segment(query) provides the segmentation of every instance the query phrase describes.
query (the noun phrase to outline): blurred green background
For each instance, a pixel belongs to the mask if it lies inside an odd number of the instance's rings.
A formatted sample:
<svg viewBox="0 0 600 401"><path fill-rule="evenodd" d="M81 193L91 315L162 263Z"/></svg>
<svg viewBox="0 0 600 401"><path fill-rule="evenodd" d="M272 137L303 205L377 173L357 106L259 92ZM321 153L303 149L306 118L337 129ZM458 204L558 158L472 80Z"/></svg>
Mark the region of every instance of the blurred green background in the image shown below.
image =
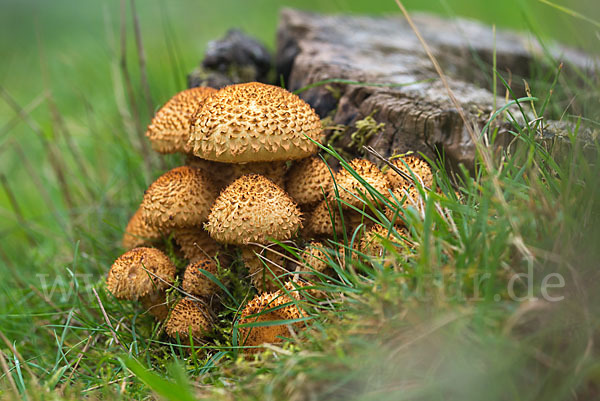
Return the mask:
<svg viewBox="0 0 600 401"><path fill-rule="evenodd" d="M95 251L108 256L98 258L109 260L128 216L140 200L143 189L155 174L144 167L144 155L125 148L138 145L134 113L139 113L139 125L145 127L151 116L142 94L130 3L113 0L81 1L69 0L2 0L0 16L0 80L1 84L0 115L0 219L1 255L26 270L36 270L39 264L55 265L69 261L78 240L89 235L86 252ZM393 0L276 1L268 0L246 1L138 0L136 4L145 52L152 103L155 109L175 92L184 88L186 74L200 61L207 41L220 37L231 27L238 27L262 40L273 50L279 9L286 6L325 12L382 13L400 14ZM596 51L600 40L595 25L570 16L537 0L478 1L472 0L411 0L404 3L409 9L431 11L451 17L464 16L500 26L531 31L545 39L553 38L590 51ZM122 71L119 66L121 51L120 32L123 15L125 21L127 61L133 87L135 112L128 101ZM558 4L582 13L591 19L600 20L600 12L597 0L562 1ZM62 186L53 164L62 164L66 183ZM94 236L99 229L110 232L108 236ZM54 161L48 147L54 148Z"/></svg>

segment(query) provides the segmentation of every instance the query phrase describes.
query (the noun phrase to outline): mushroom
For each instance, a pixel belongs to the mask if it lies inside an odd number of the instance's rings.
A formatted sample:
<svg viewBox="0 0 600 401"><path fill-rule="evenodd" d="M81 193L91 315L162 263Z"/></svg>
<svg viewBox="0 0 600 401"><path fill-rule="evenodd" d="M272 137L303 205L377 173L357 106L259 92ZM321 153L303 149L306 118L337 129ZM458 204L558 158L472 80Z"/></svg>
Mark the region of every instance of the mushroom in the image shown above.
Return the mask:
<svg viewBox="0 0 600 401"><path fill-rule="evenodd" d="M301 214L296 204L287 193L266 177L254 174L249 174L239 178L222 191L212 208L205 227L209 233L216 241L227 244L242 245L242 256L249 269L252 276L263 271L264 264L254 254L258 248L250 248L249 244L268 244L270 240L282 241L290 239L301 226ZM267 281L275 281L270 276Z"/></svg>
<svg viewBox="0 0 600 401"><path fill-rule="evenodd" d="M193 227L198 226L205 221L217 194L214 185L207 175L201 171L187 166L181 166L173 169L162 175L146 190L142 204L142 216L148 224L161 229L167 229Z"/></svg>
<svg viewBox="0 0 600 401"><path fill-rule="evenodd" d="M256 296L246 305L240 316L239 325L276 321L301 319L305 314L294 304L285 305L292 302L291 298L281 291L267 292ZM249 354L257 353L261 350L260 345L267 343L278 343L282 341L282 337L288 337L290 331L289 326L298 328L303 326L303 322L295 322L288 325L284 323L264 326L239 327L238 334L239 343L247 348L243 349L244 353Z"/></svg>
<svg viewBox="0 0 600 401"><path fill-rule="evenodd" d="M252 173L262 175L272 180L279 186L283 188L285 175L287 171L287 167L286 162L269 162L229 163L216 162L189 155L187 156L186 165L200 169L210 176L215 184L218 191L220 191L236 179L244 175Z"/></svg>
<svg viewBox="0 0 600 401"><path fill-rule="evenodd" d="M146 136L150 139L153 149L160 153L169 153L186 152L185 147L189 139L190 121L193 115L203 103L207 96L215 92L215 89L207 87L197 87L179 92L168 101L164 105L155 115L147 129Z"/></svg>
<svg viewBox="0 0 600 401"><path fill-rule="evenodd" d="M201 303L186 298L180 300L173 309L165 325L165 331L171 338L175 339L179 336L180 341L184 344L190 344L189 338L191 333L193 341L200 341L205 337L210 326L210 316L208 312Z"/></svg>
<svg viewBox="0 0 600 401"><path fill-rule="evenodd" d="M430 166L425 160L413 155L409 155L401 158L391 160L392 164L411 178L413 173L416 178L422 181L422 185L430 188L433 183L433 174ZM408 181L390 167L386 172L386 177L393 189L394 188L400 187L406 184L412 184L412 181Z"/></svg>
<svg viewBox="0 0 600 401"><path fill-rule="evenodd" d="M342 202L342 208L350 208L349 205L359 208L363 208L364 204L361 193L368 197L368 191L347 169L342 169L335 175L335 182L338 188L339 198ZM385 176L375 164L365 159L355 159L350 162L350 167L367 183L384 196L388 194L390 186ZM336 197L335 191L330 191L329 197L332 202Z"/></svg>
<svg viewBox="0 0 600 401"><path fill-rule="evenodd" d="M333 236L335 231L336 235L342 236L345 228L349 233L360 224L363 219L362 213L351 210L343 210L343 220L337 203L325 200L322 200L307 217L305 227L302 232L302 238L311 238L328 237Z"/></svg>
<svg viewBox="0 0 600 401"><path fill-rule="evenodd" d="M227 86L210 96L195 116L192 125L188 146L196 156L209 160L233 163L279 161L305 158L317 152L319 147L314 141L320 141L322 130L320 119L312 108L297 96L280 87L254 82Z"/></svg>
<svg viewBox="0 0 600 401"><path fill-rule="evenodd" d="M139 247L122 254L112 265L107 275L107 288L117 299L140 300L146 308L164 302L164 292L175 279L176 268L166 255L156 248ZM164 313L158 307L155 311L151 307L148 311L159 319Z"/></svg>
<svg viewBox="0 0 600 401"><path fill-rule="evenodd" d="M203 273L200 269L204 270L215 276L218 274L217 264L212 259L202 259L188 265L185 270L182 283L182 287L184 291L192 295L200 297L209 297L214 294L219 290L219 286Z"/></svg>
<svg viewBox="0 0 600 401"><path fill-rule="evenodd" d="M193 262L214 257L222 251L222 246L212 238L209 235L202 227L192 227L190 228L175 229L173 236L175 241L180 248L184 256L188 261Z"/></svg>
<svg viewBox="0 0 600 401"><path fill-rule="evenodd" d="M122 246L126 249L131 249L142 246L150 245L158 240L160 240L162 236L159 230L152 226L148 225L142 217L142 211L140 206L136 211L129 221L126 227L122 240Z"/></svg>
<svg viewBox="0 0 600 401"><path fill-rule="evenodd" d="M324 199L324 194L326 197L332 186L332 177L331 172L327 164L319 156L314 156L302 160L292 166L286 178L286 189L290 196L300 205L310 207L310 205L315 205Z"/></svg>
<svg viewBox="0 0 600 401"><path fill-rule="evenodd" d="M391 195L388 195L388 199L396 206L400 206L404 209L410 206L416 209L419 214L423 215L425 211L425 200L414 185L405 184L392 190ZM399 210L396 215L396 207L392 208L387 208L385 211L385 216L396 225L403 225L404 223L401 218L404 214L403 210Z"/></svg>
<svg viewBox="0 0 600 401"><path fill-rule="evenodd" d="M324 273L329 267L328 258L324 251L323 252L324 247L323 243L318 241L313 241L306 245L300 256L304 261L303 265L309 267L313 270L319 273Z"/></svg>
<svg viewBox="0 0 600 401"><path fill-rule="evenodd" d="M361 239L359 249L364 254L372 257L379 258L383 256L383 253L386 248L385 246L386 242L389 244L393 244L397 246L411 247L414 245L408 240L409 236L409 232L405 227L397 226L394 227L398 234L405 238L401 238L393 233L390 233L389 229L381 225L377 224L367 231Z"/></svg>

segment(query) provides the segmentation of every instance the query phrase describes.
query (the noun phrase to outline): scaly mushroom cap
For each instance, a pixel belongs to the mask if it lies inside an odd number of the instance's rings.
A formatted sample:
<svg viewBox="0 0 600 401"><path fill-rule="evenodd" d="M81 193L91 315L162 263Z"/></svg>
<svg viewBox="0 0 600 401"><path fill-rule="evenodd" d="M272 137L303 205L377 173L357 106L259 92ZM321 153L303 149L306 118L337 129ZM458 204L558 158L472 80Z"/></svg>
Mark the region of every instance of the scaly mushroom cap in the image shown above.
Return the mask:
<svg viewBox="0 0 600 401"><path fill-rule="evenodd" d="M389 232L389 229L378 224L367 231L360 242L360 251L366 255L374 257L382 257L385 249L386 249L384 245L385 242L398 244L400 239L393 232ZM396 226L395 229L402 237L409 238L409 231L404 227ZM413 246L410 242L404 239L401 239L406 246Z"/></svg>
<svg viewBox="0 0 600 401"><path fill-rule="evenodd" d="M287 176L286 183L286 189L292 198L301 205L315 204L324 199L323 194L327 195L332 187L332 177L328 166L319 156L315 156L301 160L299 163L293 165Z"/></svg>
<svg viewBox="0 0 600 401"><path fill-rule="evenodd" d="M219 286L203 273L200 269L204 270L215 276L218 274L217 264L212 259L203 259L188 265L185 270L182 285L183 290L190 294L201 297L209 297L214 294L219 290Z"/></svg>
<svg viewBox="0 0 600 401"><path fill-rule="evenodd" d="M334 222L335 224L335 231L337 234L341 234L344 228L337 204L323 200L315 208L308 216L306 220L305 228L302 233L303 237L307 238L311 237L330 236L334 234Z"/></svg>
<svg viewBox="0 0 600 401"><path fill-rule="evenodd" d="M191 119L192 115L201 107L206 97L215 92L215 89L206 87L197 87L179 92L174 96L156 113L147 129L146 136L150 139L153 149L160 153L167 153L186 152L185 148L189 138Z"/></svg>
<svg viewBox="0 0 600 401"><path fill-rule="evenodd" d="M318 151L318 146L307 138L319 141L322 130L320 119L312 108L297 96L279 87L255 82L232 85L220 90L209 97L194 118L188 146L196 156L211 160L231 163L262 162L298 159L310 156Z"/></svg>
<svg viewBox="0 0 600 401"><path fill-rule="evenodd" d="M210 327L209 322L209 315L202 304L189 299L182 299L177 304L172 311L170 316L165 325L165 332L172 338L176 339L178 334L182 343L189 344L189 335L191 327L192 338L196 341L202 339Z"/></svg>
<svg viewBox="0 0 600 401"><path fill-rule="evenodd" d="M395 206L400 206L405 209L411 206L417 210L421 214L423 214L425 210L425 199L422 198L418 190L412 185L406 184L392 190L392 193L395 199L390 196L388 197ZM386 217L391 221L396 213L394 209L388 207L385 211ZM392 223L396 225L402 225L405 223L399 218L405 214L400 210L397 215L396 219Z"/></svg>
<svg viewBox="0 0 600 401"><path fill-rule="evenodd" d="M186 259L192 262L209 258L213 258L218 253L222 251L222 246L209 236L209 235L205 230L200 227L192 227L194 228L177 229L174 233L174 239L181 249Z"/></svg>
<svg viewBox="0 0 600 401"><path fill-rule="evenodd" d="M243 324L296 319L302 318L304 314L293 304L291 304L276 310L265 312L257 316L251 316L262 312L285 304L292 301L287 295L278 291L258 295L249 302L241 313L239 324ZM280 325L249 327L240 327L238 336L240 345L255 347L267 343L278 343L282 341L281 337L289 337L289 330L286 324L278 324ZM251 354L259 352L262 348L244 348L244 353ZM302 323L296 322L291 325L301 327Z"/></svg>
<svg viewBox="0 0 600 401"><path fill-rule="evenodd" d="M367 189L345 169L341 169L335 176L335 181L338 187L339 197L343 202L361 209L364 205L360 193L364 194L370 199ZM359 176L360 176L377 191L383 195L387 195L390 185L384 175L375 164L365 159L355 159L349 163ZM330 200L334 201L336 196L333 190L329 194ZM346 204L342 203L342 207L349 208Z"/></svg>
<svg viewBox="0 0 600 401"><path fill-rule="evenodd" d="M135 248L121 255L112 265L107 278L107 289L116 297L122 299L136 300L147 295L161 291L167 288L169 284L173 282L175 278L176 269L174 265L164 253L157 249L151 248L142 247Z"/></svg>
<svg viewBox="0 0 600 401"><path fill-rule="evenodd" d="M277 248L275 253L271 247L247 246L242 246L241 249L242 258L249 271L252 284L257 290L260 293L267 291L275 291L280 289L281 285L292 277L286 274L287 272L284 267L285 259L282 255L283 249Z"/></svg>
<svg viewBox="0 0 600 401"><path fill-rule="evenodd" d="M188 155L186 165L200 169L208 175L215 184L218 191L220 191L231 183L236 179L247 174L257 174L262 175L272 180L279 186L284 188L285 180L285 175L287 171L287 167L286 162L263 162L236 164L232 163L224 163L211 161Z"/></svg>
<svg viewBox="0 0 600 401"><path fill-rule="evenodd" d="M329 260L327 256L323 250L324 246L322 242L314 241L307 244L300 257L304 260L303 266L307 268L302 270L309 270L308 267L312 269L317 272L322 273L329 268L328 261Z"/></svg>
<svg viewBox="0 0 600 401"><path fill-rule="evenodd" d="M173 169L162 175L146 190L142 204L142 216L147 223L160 229L193 227L201 225L206 219L217 194L214 185L207 175L201 171L187 166L181 166Z"/></svg>
<svg viewBox="0 0 600 401"><path fill-rule="evenodd" d="M213 205L205 227L211 236L219 242L239 245L251 242L266 243L269 239L280 240L288 240L301 226L301 213L294 201L279 187L270 180L260 175L250 174L241 177L223 190Z"/></svg>
<svg viewBox="0 0 600 401"><path fill-rule="evenodd" d="M148 225L142 217L142 210L140 206L129 221L126 227L122 240L122 246L126 249L131 249L142 246L149 245L156 241L161 239L161 234L155 227Z"/></svg>
<svg viewBox="0 0 600 401"><path fill-rule="evenodd" d="M404 157L401 159L393 159L391 162L392 164L410 177L412 177L411 173L404 164L406 163L415 176L421 179L424 186L431 187L433 183L433 174L431 168L427 162L416 156L409 155ZM409 182L391 168L386 171L386 177L392 187L395 188L408 184L412 184L412 181Z"/></svg>

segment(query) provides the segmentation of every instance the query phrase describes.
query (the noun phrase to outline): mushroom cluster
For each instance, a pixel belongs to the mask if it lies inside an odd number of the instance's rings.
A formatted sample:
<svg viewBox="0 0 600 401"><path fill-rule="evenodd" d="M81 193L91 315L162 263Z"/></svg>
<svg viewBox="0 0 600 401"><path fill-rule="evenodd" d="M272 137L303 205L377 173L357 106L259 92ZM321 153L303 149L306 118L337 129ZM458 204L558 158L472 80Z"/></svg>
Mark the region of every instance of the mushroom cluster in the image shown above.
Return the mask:
<svg viewBox="0 0 600 401"><path fill-rule="evenodd" d="M241 345L257 346L265 342L275 342L292 327L301 327L304 313L295 305L300 298L298 289L307 276L297 272L328 274L328 257L323 251L328 241L343 231L367 226L360 250L368 254L380 252L373 242L382 232L381 227L369 225L358 210L365 210L366 191L363 183L345 168L336 173L317 153L323 132L320 119L312 108L297 96L279 87L254 82L228 86L222 89L194 88L176 94L157 112L148 128L147 135L154 150L163 153L182 153L186 155L186 163L161 175L145 191L141 204L127 225L122 242L127 251L114 262L108 274L107 288L116 298L140 301L146 310L157 319L165 321L165 333L185 343L202 341L211 329L210 299L221 290L222 283L216 283L220 270L228 268L227 254L237 248L258 295L246 305L238 320ZM428 165L417 157L407 156L385 175L373 162L360 158L349 163L352 169L370 186L388 198L407 199L418 194L411 182L393 171L399 169L420 179L423 185L431 185L432 175ZM292 240L307 245L294 262L282 244ZM253 325L249 322L294 320L293 325ZM188 264L180 272L176 266L182 259ZM403 219L396 213L391 215L400 226ZM175 246L164 247L165 240L173 239ZM175 265L166 254L177 257ZM377 199L369 199L377 206L381 206Z"/></svg>

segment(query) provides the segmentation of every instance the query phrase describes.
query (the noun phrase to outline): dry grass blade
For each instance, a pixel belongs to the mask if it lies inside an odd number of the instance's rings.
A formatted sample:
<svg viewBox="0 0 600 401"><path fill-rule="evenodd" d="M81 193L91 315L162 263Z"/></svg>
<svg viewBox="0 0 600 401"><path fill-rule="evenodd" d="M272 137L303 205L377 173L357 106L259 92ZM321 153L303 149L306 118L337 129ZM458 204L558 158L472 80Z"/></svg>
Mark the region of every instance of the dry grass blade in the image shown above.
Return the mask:
<svg viewBox="0 0 600 401"><path fill-rule="evenodd" d="M116 335L116 332L112 325L103 305L103 304L99 297L95 288L92 288L92 291L98 302L102 313L106 322L109 327L111 331L112 336L116 344L123 348L127 353L127 349L121 344Z"/></svg>
<svg viewBox="0 0 600 401"><path fill-rule="evenodd" d="M0 349L0 365L10 385L11 389L13 392L15 397L18 397L19 393L15 382L10 371L10 369L6 361L6 359L4 354Z"/></svg>
<svg viewBox="0 0 600 401"><path fill-rule="evenodd" d="M2 331L1 329L0 331L0 338L6 345L10 350L21 362L25 369L31 377L31 379L36 386L38 385L38 381L37 378L31 369L26 361L15 347L5 335Z"/></svg>

